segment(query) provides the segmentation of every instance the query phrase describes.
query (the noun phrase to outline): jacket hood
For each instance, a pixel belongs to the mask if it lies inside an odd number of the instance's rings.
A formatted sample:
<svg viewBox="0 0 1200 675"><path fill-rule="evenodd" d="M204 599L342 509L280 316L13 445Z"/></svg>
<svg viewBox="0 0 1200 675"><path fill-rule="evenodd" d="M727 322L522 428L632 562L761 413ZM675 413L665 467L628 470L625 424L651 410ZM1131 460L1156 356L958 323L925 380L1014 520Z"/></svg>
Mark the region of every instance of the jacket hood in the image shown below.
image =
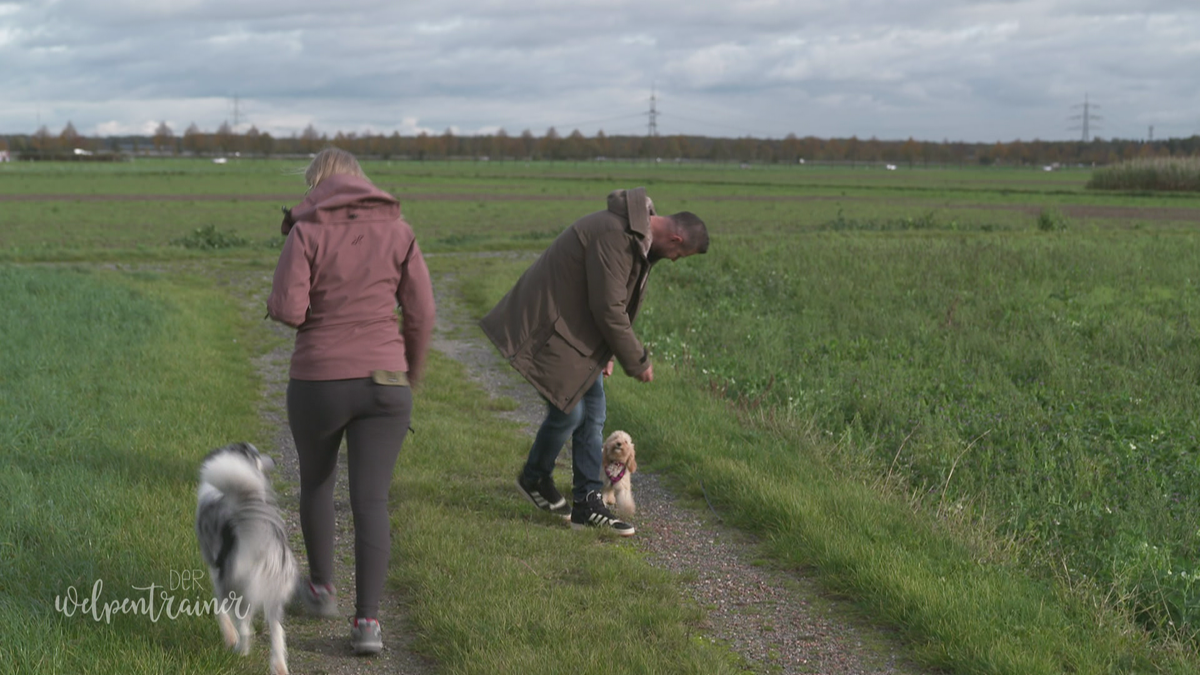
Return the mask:
<svg viewBox="0 0 1200 675"><path fill-rule="evenodd" d="M307 221L320 222L328 220L322 213L352 206L373 210L380 209L394 212L392 217L399 217L399 202L395 197L379 189L367 179L347 174L338 174L326 178L316 187L309 192L299 205L292 209L292 218L296 221Z"/></svg>
<svg viewBox="0 0 1200 675"><path fill-rule="evenodd" d="M657 215L651 199L647 196L644 186L626 190L616 190L610 193L607 198L608 210L627 219L630 225L630 229L641 238L643 253L648 254L652 238L650 226L650 216Z"/></svg>

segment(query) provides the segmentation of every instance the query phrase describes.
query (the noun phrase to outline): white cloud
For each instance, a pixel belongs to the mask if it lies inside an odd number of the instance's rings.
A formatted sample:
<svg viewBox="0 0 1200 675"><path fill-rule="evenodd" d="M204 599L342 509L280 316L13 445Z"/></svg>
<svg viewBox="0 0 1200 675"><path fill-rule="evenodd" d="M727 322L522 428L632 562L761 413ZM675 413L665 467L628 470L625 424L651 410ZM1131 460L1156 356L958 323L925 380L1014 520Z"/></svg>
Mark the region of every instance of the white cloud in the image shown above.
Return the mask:
<svg viewBox="0 0 1200 675"><path fill-rule="evenodd" d="M116 120L110 120L93 125L91 132L80 129L81 133L99 136L112 136L138 134L143 132L136 125L132 125Z"/></svg>

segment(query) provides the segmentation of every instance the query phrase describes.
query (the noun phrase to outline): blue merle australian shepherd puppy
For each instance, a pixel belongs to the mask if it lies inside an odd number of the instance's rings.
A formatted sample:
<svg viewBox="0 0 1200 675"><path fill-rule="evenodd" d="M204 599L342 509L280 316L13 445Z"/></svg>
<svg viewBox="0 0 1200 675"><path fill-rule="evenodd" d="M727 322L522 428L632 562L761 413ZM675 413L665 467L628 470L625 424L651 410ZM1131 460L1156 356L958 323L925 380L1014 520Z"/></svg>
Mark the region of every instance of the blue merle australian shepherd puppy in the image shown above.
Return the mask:
<svg viewBox="0 0 1200 675"><path fill-rule="evenodd" d="M274 675L287 674L285 635L281 623L285 605L292 595L298 576L297 563L289 547L283 521L275 505L274 493L265 472L274 466L274 462L249 443L236 443L213 450L201 464L196 519L196 530L202 556L209 569L218 606L217 618L226 645L244 655L249 653L253 636L252 617L261 610L270 633L270 668ZM231 595L241 602L227 602Z"/></svg>

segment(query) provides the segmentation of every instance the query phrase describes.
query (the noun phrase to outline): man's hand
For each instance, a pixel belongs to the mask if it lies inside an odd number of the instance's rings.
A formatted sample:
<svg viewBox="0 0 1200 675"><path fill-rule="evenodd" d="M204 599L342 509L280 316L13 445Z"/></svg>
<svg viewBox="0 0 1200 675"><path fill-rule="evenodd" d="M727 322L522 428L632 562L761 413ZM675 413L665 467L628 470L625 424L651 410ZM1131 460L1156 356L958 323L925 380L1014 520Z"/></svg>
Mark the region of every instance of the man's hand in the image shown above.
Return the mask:
<svg viewBox="0 0 1200 675"><path fill-rule="evenodd" d="M604 367L601 374L605 377L611 376L614 371L614 362L610 359Z"/></svg>
<svg viewBox="0 0 1200 675"><path fill-rule="evenodd" d="M638 374L634 376L637 380L643 383L650 383L653 379L653 367L651 363L645 370Z"/></svg>

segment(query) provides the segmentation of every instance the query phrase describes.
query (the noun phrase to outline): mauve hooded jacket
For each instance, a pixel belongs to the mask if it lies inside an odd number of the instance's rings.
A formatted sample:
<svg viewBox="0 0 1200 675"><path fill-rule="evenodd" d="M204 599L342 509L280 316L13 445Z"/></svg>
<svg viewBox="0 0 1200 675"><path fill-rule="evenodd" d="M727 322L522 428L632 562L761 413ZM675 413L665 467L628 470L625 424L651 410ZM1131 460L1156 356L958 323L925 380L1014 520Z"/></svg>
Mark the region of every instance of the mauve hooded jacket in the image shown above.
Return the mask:
<svg viewBox="0 0 1200 675"><path fill-rule="evenodd" d="M407 371L410 382L420 381L436 314L429 273L409 224L401 217L399 201L363 178L349 175L333 175L321 181L290 214L295 223L288 233L274 275L272 289L267 305L270 317L298 329L289 376L299 380L331 380L369 377L373 370ZM403 328L398 327L394 309L400 306Z"/></svg>

